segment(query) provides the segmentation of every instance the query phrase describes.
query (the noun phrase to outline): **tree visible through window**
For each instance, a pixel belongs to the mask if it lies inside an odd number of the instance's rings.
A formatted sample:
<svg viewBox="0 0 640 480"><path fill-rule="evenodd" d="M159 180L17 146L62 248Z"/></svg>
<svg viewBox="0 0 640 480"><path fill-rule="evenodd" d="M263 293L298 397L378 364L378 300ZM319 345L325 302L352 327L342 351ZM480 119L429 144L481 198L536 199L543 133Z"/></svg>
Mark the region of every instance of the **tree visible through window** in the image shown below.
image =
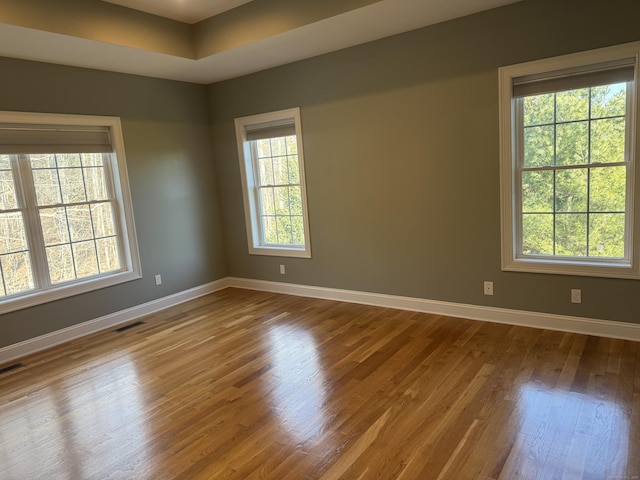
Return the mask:
<svg viewBox="0 0 640 480"><path fill-rule="evenodd" d="M140 269L128 191L125 165L118 120L111 117L86 117L0 112L0 311L8 311L140 277Z"/></svg>
<svg viewBox="0 0 640 480"><path fill-rule="evenodd" d="M304 246L305 240L302 201L297 143L297 138L294 134L289 136L255 140L252 146L257 160L259 183L257 187L260 204L260 225L262 241L266 245L293 245Z"/></svg>
<svg viewBox="0 0 640 480"><path fill-rule="evenodd" d="M12 173L12 163L24 162L31 172L39 222L45 249L48 278L51 284L55 284L112 271L119 270L122 266L112 206L102 154L34 154L21 156L0 155L0 164L3 174L2 197L12 200L3 203L0 213L3 248L0 254L0 271L2 275L2 286L0 295L8 295L33 289L34 285L23 213L17 207L17 189ZM25 190L31 190L30 184Z"/></svg>
<svg viewBox="0 0 640 480"><path fill-rule="evenodd" d="M241 171L249 249L251 254L305 257L310 257L309 234L307 215L304 171L299 108L239 118L235 120Z"/></svg>
<svg viewBox="0 0 640 480"><path fill-rule="evenodd" d="M635 278L640 278L640 243L632 227L639 223L632 199L636 182L634 166L636 146L632 128L637 124L636 58L640 51L640 44L626 45L500 68L500 101L502 193L502 263L505 270Z"/></svg>
<svg viewBox="0 0 640 480"><path fill-rule="evenodd" d="M0 297L30 290L34 288L34 284L29 249L23 215L18 205L18 196L14 176L14 170L10 156L0 155L0 271L2 283L0 287Z"/></svg>
<svg viewBox="0 0 640 480"><path fill-rule="evenodd" d="M527 255L554 255L578 257L598 257L621 258L625 257L626 189L628 164L625 160L627 83L613 84L524 97L519 100L523 123L523 134L521 179L522 203L522 254Z"/></svg>

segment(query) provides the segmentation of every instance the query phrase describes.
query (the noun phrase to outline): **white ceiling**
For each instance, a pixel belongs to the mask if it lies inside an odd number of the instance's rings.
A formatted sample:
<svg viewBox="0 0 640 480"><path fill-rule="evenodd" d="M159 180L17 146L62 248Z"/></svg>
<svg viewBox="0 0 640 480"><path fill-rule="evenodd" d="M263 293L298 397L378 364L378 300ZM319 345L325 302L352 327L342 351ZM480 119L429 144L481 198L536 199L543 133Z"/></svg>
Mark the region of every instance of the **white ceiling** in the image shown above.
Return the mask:
<svg viewBox="0 0 640 480"><path fill-rule="evenodd" d="M300 60L486 10L517 2L522 0L382 0L370 5L258 40L199 59L191 59L19 26L0 23L0 56L32 60L197 83L208 84ZM196 19L211 12L248 2L248 0L109 0L110 2L141 9L156 8L166 16Z"/></svg>
<svg viewBox="0 0 640 480"><path fill-rule="evenodd" d="M235 8L243 4L250 2L252 0L101 0L106 2L157 15L190 24L196 23L228 10Z"/></svg>

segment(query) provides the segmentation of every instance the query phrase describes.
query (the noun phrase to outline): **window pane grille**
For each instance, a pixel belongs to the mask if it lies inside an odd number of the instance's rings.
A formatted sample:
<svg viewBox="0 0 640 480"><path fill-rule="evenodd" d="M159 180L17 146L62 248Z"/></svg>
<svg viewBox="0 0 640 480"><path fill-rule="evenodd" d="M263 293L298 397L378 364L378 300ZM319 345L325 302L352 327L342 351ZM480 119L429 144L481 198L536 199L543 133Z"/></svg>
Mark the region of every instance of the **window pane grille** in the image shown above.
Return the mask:
<svg viewBox="0 0 640 480"><path fill-rule="evenodd" d="M625 242L626 217L628 213L627 187L629 167L625 154L627 142L627 82L520 97L516 100L523 130L519 164L520 200L520 253L525 256L558 256L584 258L592 257L624 259L628 248Z"/></svg>
<svg viewBox="0 0 640 480"><path fill-rule="evenodd" d="M23 212L19 207L18 200L18 192L15 181L14 167L11 157L7 155L0 155L0 284L0 297L25 292L34 289L34 282Z"/></svg>
<svg viewBox="0 0 640 480"><path fill-rule="evenodd" d="M101 154L40 154L29 156L29 162L32 170L47 261L47 265L51 283L56 284L121 269L122 264L117 246L118 242L111 196L109 192L106 168Z"/></svg>
<svg viewBox="0 0 640 480"><path fill-rule="evenodd" d="M301 246L305 243L300 176L296 134L287 136L255 140L254 148L258 170L257 192L260 208L260 226L262 243L266 245L290 245Z"/></svg>
<svg viewBox="0 0 640 480"><path fill-rule="evenodd" d="M305 258L311 258L310 238L305 181L305 174L300 108L291 108L284 110L258 114L235 119L236 132L247 235L249 254Z"/></svg>
<svg viewBox="0 0 640 480"><path fill-rule="evenodd" d="M0 273L1 277L0 296L19 294L35 288L34 273L32 269L32 254L29 246L25 215L36 215L44 250L47 277L41 283L54 285L75 280L121 270L123 266L120 251L120 243L113 207L114 200L108 185L108 177L102 154L56 154L0 155ZM25 190L35 192L36 211L29 213L29 209L19 206L15 174L21 162L26 162L31 174L22 181L32 180L32 186L26 185Z"/></svg>
<svg viewBox="0 0 640 480"><path fill-rule="evenodd" d="M120 120L116 117L48 114L24 112L0 112L0 314L124 283L141 277L141 272Z"/></svg>

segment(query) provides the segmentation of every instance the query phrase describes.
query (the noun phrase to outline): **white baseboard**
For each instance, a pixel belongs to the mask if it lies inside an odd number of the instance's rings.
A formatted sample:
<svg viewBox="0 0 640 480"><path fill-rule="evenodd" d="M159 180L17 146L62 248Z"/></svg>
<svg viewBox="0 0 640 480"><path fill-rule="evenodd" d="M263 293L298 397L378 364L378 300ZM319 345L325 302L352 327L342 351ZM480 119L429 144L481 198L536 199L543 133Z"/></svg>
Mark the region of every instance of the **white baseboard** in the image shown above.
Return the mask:
<svg viewBox="0 0 640 480"><path fill-rule="evenodd" d="M118 326L144 316L225 288L229 286L229 278L225 278L130 308L40 336L25 341L0 348L0 366L13 360L78 338L93 333Z"/></svg>
<svg viewBox="0 0 640 480"><path fill-rule="evenodd" d="M228 286L283 294L340 301L407 310L446 316L513 325L575 333L635 341L640 341L640 324L586 318L472 305L445 302L416 298L329 288L230 277Z"/></svg>
<svg viewBox="0 0 640 480"><path fill-rule="evenodd" d="M227 277L207 284L60 330L15 344L0 348L0 365L74 339L129 322L141 317L228 287L233 287L313 298L316 298L407 310L453 317L583 334L635 341L640 341L640 324L550 314L462 304L399 296L330 288L231 277Z"/></svg>

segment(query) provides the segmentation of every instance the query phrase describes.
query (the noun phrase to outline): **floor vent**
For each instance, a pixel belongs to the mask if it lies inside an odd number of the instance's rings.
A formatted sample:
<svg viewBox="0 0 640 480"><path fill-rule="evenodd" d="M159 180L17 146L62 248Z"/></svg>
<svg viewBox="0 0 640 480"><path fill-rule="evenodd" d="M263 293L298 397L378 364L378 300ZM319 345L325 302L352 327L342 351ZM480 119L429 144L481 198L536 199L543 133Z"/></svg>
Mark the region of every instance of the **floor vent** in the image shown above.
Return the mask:
<svg viewBox="0 0 640 480"><path fill-rule="evenodd" d="M144 322L140 321L134 323L120 327L114 330L116 332L122 332L130 329L144 324Z"/></svg>
<svg viewBox="0 0 640 480"><path fill-rule="evenodd" d="M16 364L9 365L0 369L0 375L16 369L20 368L24 366L24 364L20 363L14 363Z"/></svg>

